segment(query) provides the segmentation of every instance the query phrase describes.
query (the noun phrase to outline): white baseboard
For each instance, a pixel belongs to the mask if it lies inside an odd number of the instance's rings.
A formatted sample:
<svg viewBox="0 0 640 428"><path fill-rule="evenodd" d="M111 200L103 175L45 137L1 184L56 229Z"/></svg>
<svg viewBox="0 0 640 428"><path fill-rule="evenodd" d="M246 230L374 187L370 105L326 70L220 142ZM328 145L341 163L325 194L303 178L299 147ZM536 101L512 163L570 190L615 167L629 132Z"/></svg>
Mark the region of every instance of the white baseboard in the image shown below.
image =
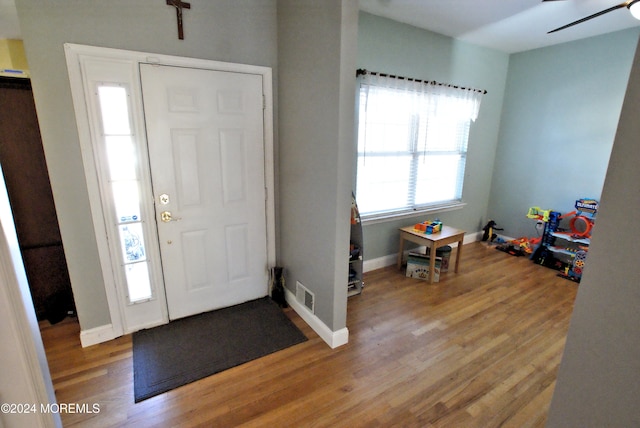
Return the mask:
<svg viewBox="0 0 640 428"><path fill-rule="evenodd" d="M367 272L396 264L398 253L394 253L374 259L363 261L363 268L364 272ZM481 240L483 232L478 232L476 233L470 233L465 235L463 241L463 245ZM424 245L411 250L412 251L425 252L426 248ZM450 244L451 247L457 247L457 242ZM409 252L410 251L405 251L404 257Z"/></svg>
<svg viewBox="0 0 640 428"><path fill-rule="evenodd" d="M87 330L82 330L80 333L80 339L82 347L86 347L114 339L119 336L115 332L113 328L112 324L108 324L91 329Z"/></svg>
<svg viewBox="0 0 640 428"><path fill-rule="evenodd" d="M289 289L285 288L285 296L288 303L305 322L333 349L348 343L349 332L347 328L345 327L337 331L333 331L321 320L314 314L309 311L306 307L298 302L294 294Z"/></svg>
<svg viewBox="0 0 640 428"><path fill-rule="evenodd" d="M364 260L363 265L363 271L367 272L393 265L397 263L397 252L396 254L392 254L381 257L374 259L368 260Z"/></svg>
<svg viewBox="0 0 640 428"><path fill-rule="evenodd" d="M480 241L482 238L483 232L475 232L477 233L472 233L466 234L463 240L463 245L465 245L473 242Z"/></svg>

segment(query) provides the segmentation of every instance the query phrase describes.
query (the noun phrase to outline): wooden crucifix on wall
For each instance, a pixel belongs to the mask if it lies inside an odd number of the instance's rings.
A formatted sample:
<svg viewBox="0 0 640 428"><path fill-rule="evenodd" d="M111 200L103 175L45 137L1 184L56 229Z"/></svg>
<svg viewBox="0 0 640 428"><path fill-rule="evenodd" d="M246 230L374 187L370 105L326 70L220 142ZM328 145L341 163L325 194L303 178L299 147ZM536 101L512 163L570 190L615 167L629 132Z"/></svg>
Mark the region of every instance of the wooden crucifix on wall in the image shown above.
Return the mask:
<svg viewBox="0 0 640 428"><path fill-rule="evenodd" d="M172 6L176 8L177 19L178 33L178 37L180 40L184 40L183 25L183 8L188 9L191 7L190 3L184 2L180 0L166 0L166 4Z"/></svg>

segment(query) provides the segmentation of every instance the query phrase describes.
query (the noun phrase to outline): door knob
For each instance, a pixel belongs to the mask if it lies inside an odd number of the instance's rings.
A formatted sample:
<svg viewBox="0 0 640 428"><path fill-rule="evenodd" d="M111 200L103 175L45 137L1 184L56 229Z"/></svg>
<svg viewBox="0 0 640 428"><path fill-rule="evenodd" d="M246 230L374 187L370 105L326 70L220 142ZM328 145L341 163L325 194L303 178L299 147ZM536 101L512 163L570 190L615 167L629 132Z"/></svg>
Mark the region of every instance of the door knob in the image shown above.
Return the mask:
<svg viewBox="0 0 640 428"><path fill-rule="evenodd" d="M171 212L169 211L163 211L161 214L161 221L167 223L173 221L179 221L182 219L177 217L175 218L173 218Z"/></svg>

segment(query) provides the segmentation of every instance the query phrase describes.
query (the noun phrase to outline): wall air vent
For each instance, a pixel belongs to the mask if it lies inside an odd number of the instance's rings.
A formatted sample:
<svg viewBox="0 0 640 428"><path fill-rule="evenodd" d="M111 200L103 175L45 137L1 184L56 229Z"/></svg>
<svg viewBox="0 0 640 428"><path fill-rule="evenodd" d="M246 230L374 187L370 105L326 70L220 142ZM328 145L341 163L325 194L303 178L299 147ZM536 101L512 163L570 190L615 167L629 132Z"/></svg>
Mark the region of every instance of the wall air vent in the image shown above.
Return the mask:
<svg viewBox="0 0 640 428"><path fill-rule="evenodd" d="M307 288L298 281L296 281L296 300L301 304L307 308L312 314L314 311L315 295Z"/></svg>

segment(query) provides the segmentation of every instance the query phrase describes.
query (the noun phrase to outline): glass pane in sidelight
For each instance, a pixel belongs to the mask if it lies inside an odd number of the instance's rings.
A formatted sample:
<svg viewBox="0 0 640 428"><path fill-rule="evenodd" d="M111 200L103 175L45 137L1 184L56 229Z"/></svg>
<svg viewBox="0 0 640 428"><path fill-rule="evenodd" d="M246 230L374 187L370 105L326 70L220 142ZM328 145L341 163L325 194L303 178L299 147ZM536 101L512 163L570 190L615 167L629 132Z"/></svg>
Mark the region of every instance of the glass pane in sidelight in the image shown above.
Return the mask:
<svg viewBox="0 0 640 428"><path fill-rule="evenodd" d="M124 278L129 303L142 302L153 298L152 287L145 245L144 230L141 220L141 182L137 171L138 161L136 142L132 130L128 93L125 87L112 84L97 87L102 127L102 139L104 146L103 177L111 192L114 218L110 221L118 235L114 242L119 242L122 259L121 267Z"/></svg>
<svg viewBox="0 0 640 428"><path fill-rule="evenodd" d="M137 177L136 164L137 166L137 157L133 141L131 136L105 136L106 149L110 175L110 180L135 180Z"/></svg>
<svg viewBox="0 0 640 428"><path fill-rule="evenodd" d="M138 262L146 260L146 254L143 235L142 227L141 223L131 223L129 224L119 225L120 238L124 264Z"/></svg>
<svg viewBox="0 0 640 428"><path fill-rule="evenodd" d="M129 295L129 301L132 303L145 300L152 298L152 293L149 275L149 269L147 261L140 263L136 263L125 266L125 272Z"/></svg>
<svg viewBox="0 0 640 428"><path fill-rule="evenodd" d="M131 133L128 103L128 96L125 88L118 86L100 86L98 89L98 95L102 117L103 131L105 135L130 135Z"/></svg>
<svg viewBox="0 0 640 428"><path fill-rule="evenodd" d="M140 205L140 199L137 181L121 181L111 183L113 194L113 198L116 214L116 218L118 223L136 222L141 220Z"/></svg>

